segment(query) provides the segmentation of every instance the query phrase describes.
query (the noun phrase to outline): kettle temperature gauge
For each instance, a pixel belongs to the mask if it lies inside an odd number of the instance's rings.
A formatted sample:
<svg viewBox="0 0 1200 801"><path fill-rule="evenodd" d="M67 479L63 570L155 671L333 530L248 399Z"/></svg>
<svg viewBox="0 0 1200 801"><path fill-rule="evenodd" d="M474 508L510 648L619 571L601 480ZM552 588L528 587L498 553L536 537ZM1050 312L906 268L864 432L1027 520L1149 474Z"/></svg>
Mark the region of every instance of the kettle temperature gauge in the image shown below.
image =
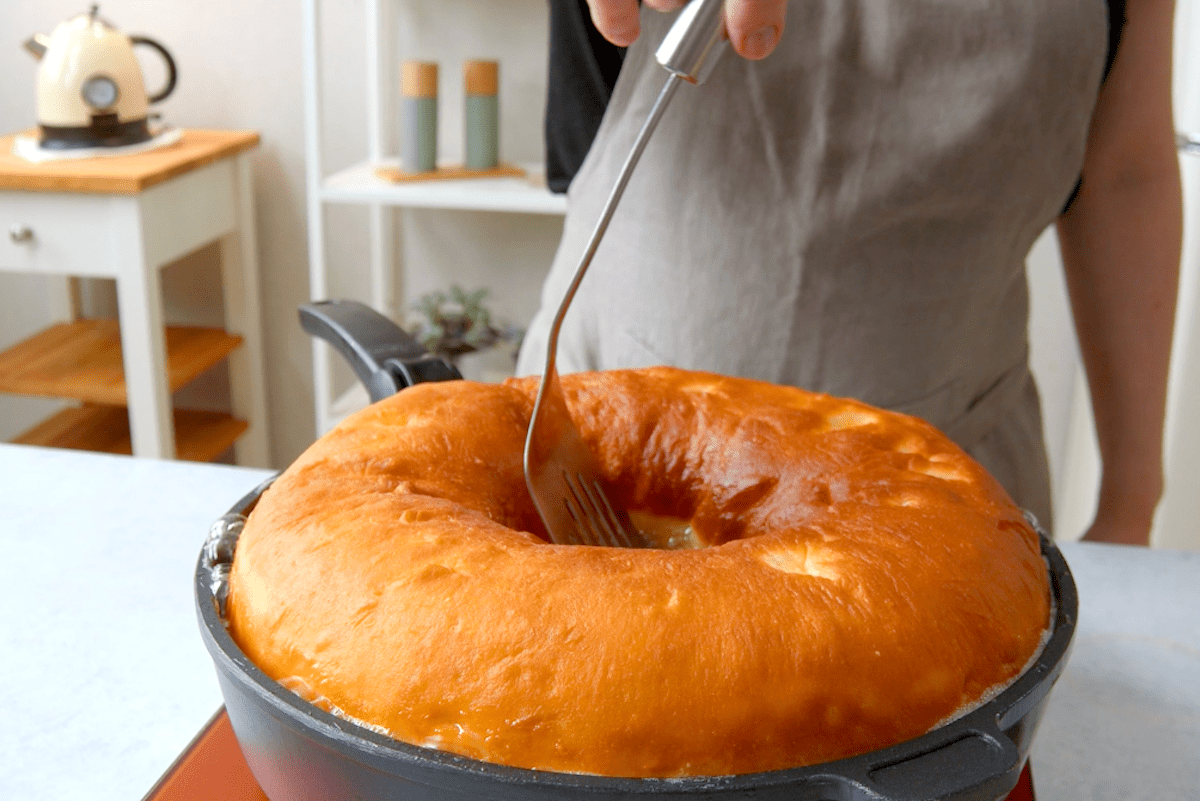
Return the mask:
<svg viewBox="0 0 1200 801"><path fill-rule="evenodd" d="M99 111L110 108L115 105L119 94L118 86L110 77L103 75L96 75L87 79L81 87L81 94L84 101L95 110Z"/></svg>

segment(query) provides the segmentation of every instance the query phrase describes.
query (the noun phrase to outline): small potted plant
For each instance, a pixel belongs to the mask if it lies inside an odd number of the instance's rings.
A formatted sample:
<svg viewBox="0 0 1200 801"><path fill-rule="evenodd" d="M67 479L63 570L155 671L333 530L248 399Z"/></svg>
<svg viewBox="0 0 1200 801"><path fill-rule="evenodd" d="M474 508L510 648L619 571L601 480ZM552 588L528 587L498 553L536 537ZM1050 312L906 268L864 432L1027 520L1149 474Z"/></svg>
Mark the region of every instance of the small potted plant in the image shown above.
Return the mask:
<svg viewBox="0 0 1200 801"><path fill-rule="evenodd" d="M502 343L514 343L514 353L522 332L514 327L496 321L485 302L490 290L483 288L467 291L453 284L447 292L437 290L421 297L415 307L421 312L422 318L413 329L412 333L430 352L447 360L467 373L462 357L488 350Z"/></svg>

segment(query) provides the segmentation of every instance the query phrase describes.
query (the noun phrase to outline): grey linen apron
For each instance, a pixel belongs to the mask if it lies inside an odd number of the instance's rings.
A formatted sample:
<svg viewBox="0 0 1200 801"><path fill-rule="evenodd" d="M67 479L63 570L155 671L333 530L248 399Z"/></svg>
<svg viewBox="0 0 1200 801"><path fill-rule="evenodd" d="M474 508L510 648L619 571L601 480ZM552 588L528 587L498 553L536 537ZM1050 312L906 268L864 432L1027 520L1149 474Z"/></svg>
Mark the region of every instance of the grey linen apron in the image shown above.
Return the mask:
<svg viewBox="0 0 1200 801"><path fill-rule="evenodd" d="M1107 48L1105 0L806 0L789 4L786 29L775 54L753 63L727 53L706 85L680 87L642 158L561 330L559 369L563 372L666 364L764 380L848 397L922 417L942 429L991 471L1020 505L1050 525L1050 490L1037 391L1028 367L1026 257L1038 235L1057 217L1077 181ZM549 326L627 152L666 77L652 55L674 16L645 10L641 38L631 47L595 142L570 188L564 235L520 355L518 373L541 373Z"/></svg>

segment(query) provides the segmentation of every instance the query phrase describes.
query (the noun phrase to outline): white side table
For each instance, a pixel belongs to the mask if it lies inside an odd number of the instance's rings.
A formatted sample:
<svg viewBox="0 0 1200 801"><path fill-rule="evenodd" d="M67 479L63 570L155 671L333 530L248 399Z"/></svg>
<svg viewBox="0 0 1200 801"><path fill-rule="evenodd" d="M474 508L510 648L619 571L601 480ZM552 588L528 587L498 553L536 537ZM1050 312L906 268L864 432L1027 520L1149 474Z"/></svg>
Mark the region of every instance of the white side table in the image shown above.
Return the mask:
<svg viewBox="0 0 1200 801"><path fill-rule="evenodd" d="M212 458L233 443L238 464L266 467L269 463L252 185L248 153L260 141L256 132L188 130L177 144L135 156L30 164L12 155L12 137L0 137L0 271L116 279L120 332L111 321L74 321L55 326L0 354L0 392L73 398L85 404L48 421L21 441L131 451L136 456L156 458ZM165 265L213 241L220 243L226 329L165 328L159 273ZM171 393L227 357L229 361L233 415L191 414L172 409ZM128 441L107 443L80 433L90 420L122 421L119 406L128 407Z"/></svg>

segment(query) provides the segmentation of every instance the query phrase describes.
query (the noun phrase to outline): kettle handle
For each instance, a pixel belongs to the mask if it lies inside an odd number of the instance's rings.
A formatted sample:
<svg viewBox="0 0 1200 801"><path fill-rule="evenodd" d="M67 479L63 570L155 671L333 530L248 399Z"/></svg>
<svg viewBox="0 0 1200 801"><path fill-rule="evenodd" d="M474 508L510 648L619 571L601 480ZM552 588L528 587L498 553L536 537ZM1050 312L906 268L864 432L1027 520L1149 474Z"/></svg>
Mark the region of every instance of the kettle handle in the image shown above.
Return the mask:
<svg viewBox="0 0 1200 801"><path fill-rule="evenodd" d="M133 45L146 45L157 51L163 59L167 70L167 77L165 85L161 90L148 98L148 103L153 104L161 101L171 94L177 83L177 72L175 63L172 57L165 47L153 39L142 36L131 36L130 40Z"/></svg>

